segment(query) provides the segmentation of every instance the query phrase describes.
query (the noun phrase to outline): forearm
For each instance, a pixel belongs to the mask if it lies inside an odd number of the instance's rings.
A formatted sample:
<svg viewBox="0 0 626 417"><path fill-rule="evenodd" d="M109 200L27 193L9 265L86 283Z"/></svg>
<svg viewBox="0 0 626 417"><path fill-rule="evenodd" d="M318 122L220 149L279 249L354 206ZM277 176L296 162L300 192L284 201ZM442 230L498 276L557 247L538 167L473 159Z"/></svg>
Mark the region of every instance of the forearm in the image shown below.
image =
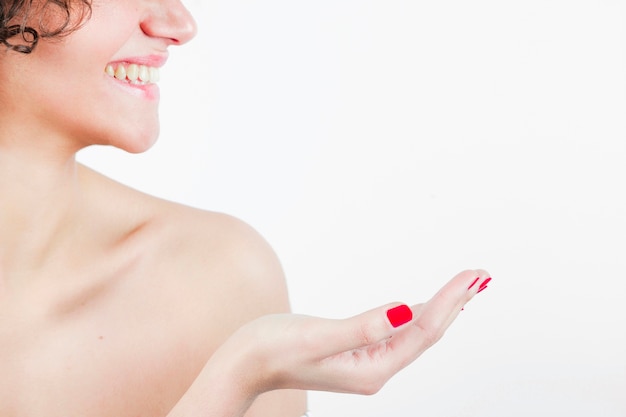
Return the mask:
<svg viewBox="0 0 626 417"><path fill-rule="evenodd" d="M166 417L243 417L257 395L251 387L249 376L245 371L246 366L245 361L234 352L227 354L223 350L215 353L207 363L191 386Z"/></svg>

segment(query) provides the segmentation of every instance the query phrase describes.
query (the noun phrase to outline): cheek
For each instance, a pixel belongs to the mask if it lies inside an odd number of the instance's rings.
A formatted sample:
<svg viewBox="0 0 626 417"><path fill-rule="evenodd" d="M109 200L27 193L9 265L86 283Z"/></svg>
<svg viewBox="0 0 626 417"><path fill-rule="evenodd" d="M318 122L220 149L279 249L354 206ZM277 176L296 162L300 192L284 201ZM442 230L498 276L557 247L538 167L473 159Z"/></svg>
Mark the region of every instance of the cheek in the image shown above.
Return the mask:
<svg viewBox="0 0 626 417"><path fill-rule="evenodd" d="M113 86L103 78L95 77L96 81L92 79L82 80L78 78L66 81L39 83L32 91L32 95L36 95L38 101L30 103L31 109L35 110L36 118L47 126L47 130L57 133L58 137L63 137L71 147L82 147L90 145L110 145L132 153L142 152L150 148L155 142L159 134L158 102L139 99Z"/></svg>
<svg viewBox="0 0 626 417"><path fill-rule="evenodd" d="M84 102L76 111L81 113L87 122L94 122L89 131L93 135L91 142L108 144L132 153L142 152L150 148L158 137L160 128L158 112L159 107L157 98L147 98L119 86L117 81L111 80L103 71L101 77L88 91L76 92L82 94ZM87 112L80 109L89 109Z"/></svg>
<svg viewBox="0 0 626 417"><path fill-rule="evenodd" d="M158 100L142 98L120 88L104 72L106 66L127 42L134 29L130 25L122 26L128 30L111 31L103 23L104 9L94 8L94 16L84 27L59 42L41 42L33 57L37 56L37 66L31 69L32 93L37 96L36 104L39 109L39 116L54 129L81 146L96 144L114 146L132 153L143 152L153 145L159 135Z"/></svg>

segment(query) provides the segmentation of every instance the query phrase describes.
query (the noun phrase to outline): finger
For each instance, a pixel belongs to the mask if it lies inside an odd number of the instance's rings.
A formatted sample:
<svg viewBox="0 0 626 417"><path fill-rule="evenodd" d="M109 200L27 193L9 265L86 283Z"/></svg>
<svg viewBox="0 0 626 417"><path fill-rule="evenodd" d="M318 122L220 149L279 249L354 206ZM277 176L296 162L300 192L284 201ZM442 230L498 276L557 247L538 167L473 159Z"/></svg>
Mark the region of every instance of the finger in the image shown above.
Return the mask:
<svg viewBox="0 0 626 417"><path fill-rule="evenodd" d="M346 339L349 344L343 346L343 355L332 357L333 370L337 371L338 381L344 381L346 385L337 384L334 389L345 392L375 392L391 377L416 359L439 339L462 307L477 291L473 284L480 286L488 274L484 271L464 271L447 283L429 302L410 307L414 317L410 322L396 321L394 313L407 307L402 305L389 305L344 321L350 325L379 322L379 333L372 327L368 329L370 337L363 337L359 344L355 342L356 337ZM381 319L386 308L387 324ZM360 337L368 334L361 327ZM359 381L358 385L352 385L346 381ZM340 352L332 352L336 355Z"/></svg>
<svg viewBox="0 0 626 417"><path fill-rule="evenodd" d="M418 318L417 316L414 324L422 335L422 340L426 348L438 341L462 309L464 305L484 287L490 278L488 272L484 270L467 270L458 274L435 294L423 307Z"/></svg>
<svg viewBox="0 0 626 417"><path fill-rule="evenodd" d="M400 303L393 303L369 311L348 319L340 320L327 320L322 330L313 333L316 340L320 342L317 351L322 355L329 356L375 344L389 338L398 332L398 328L403 326L412 319L408 315L412 313L413 318L421 336L419 345L429 346L436 342L454 319L462 307L466 303L477 293L489 274L483 270L467 270L458 274L441 289L428 303L416 305L410 307Z"/></svg>
<svg viewBox="0 0 626 417"><path fill-rule="evenodd" d="M324 342L319 351L322 357L326 357L376 344L389 338L395 334L414 318L414 311L408 305L400 303L391 303L347 319L339 320L327 320L323 329L318 334Z"/></svg>
<svg viewBox="0 0 626 417"><path fill-rule="evenodd" d="M492 279L490 275L486 270L479 269L475 270L477 274L477 278L473 281L471 286L468 289L468 294L466 294L467 298L463 301L460 307L452 311L447 321L444 325L444 330L448 328L458 315L463 309L466 304L475 296L479 293L486 289L489 283Z"/></svg>
<svg viewBox="0 0 626 417"><path fill-rule="evenodd" d="M405 327L388 342L388 349L395 353L389 357L387 372L394 373L407 366L441 338L446 330L462 309L463 305L475 295L482 284L489 278L489 274L481 269L474 271L464 271L456 276L436 293L431 300L424 304L417 305L412 307L415 317L411 325Z"/></svg>

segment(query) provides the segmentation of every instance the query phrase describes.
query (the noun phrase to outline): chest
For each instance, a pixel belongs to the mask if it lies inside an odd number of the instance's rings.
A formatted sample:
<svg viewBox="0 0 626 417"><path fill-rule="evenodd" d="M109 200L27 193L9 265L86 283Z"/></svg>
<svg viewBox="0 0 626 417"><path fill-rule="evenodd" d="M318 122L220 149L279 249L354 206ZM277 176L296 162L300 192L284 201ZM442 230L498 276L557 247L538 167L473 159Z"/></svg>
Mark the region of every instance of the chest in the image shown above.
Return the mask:
<svg viewBox="0 0 626 417"><path fill-rule="evenodd" d="M78 415L96 417L103 416L164 416L182 395L206 360L206 352L199 352L194 346L193 335L177 324L176 316L140 302L141 298L107 295L95 299L79 308L51 316L30 316L8 306L0 307L0 415L4 417L38 417Z"/></svg>

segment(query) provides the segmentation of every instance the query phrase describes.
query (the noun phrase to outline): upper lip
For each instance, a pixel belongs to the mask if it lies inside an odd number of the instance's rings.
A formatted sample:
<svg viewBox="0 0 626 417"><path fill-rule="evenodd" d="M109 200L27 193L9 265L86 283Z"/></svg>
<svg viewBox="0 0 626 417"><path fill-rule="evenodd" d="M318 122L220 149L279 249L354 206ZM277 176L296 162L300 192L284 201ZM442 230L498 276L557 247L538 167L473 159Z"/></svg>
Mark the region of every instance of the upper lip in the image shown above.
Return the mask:
<svg viewBox="0 0 626 417"><path fill-rule="evenodd" d="M127 63L132 64L143 65L153 67L162 67L166 62L168 58L168 54L150 54L152 55L135 56L131 57L127 57L110 62L110 64L121 63Z"/></svg>

